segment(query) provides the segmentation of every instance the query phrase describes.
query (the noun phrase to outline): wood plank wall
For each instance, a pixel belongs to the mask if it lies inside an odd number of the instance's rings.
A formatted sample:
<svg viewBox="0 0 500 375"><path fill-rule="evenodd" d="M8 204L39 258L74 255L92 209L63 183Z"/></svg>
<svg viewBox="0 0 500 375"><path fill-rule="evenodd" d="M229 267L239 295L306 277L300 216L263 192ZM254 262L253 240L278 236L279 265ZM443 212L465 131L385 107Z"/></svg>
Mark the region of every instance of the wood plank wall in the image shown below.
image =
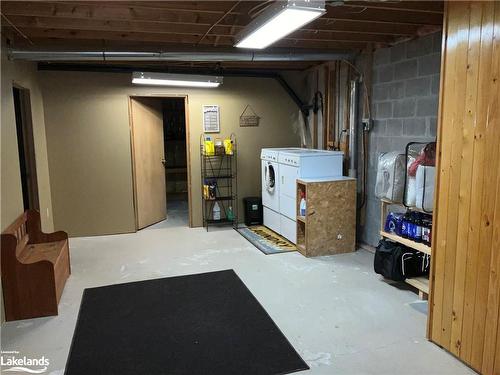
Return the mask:
<svg viewBox="0 0 500 375"><path fill-rule="evenodd" d="M500 291L498 274L500 270L500 138L499 108L500 32L500 2L461 2L449 1L446 5L444 21L444 33L438 137L438 173L434 229L429 328L428 335L431 340L446 349L483 374L500 374L500 324L499 319Z"/></svg>

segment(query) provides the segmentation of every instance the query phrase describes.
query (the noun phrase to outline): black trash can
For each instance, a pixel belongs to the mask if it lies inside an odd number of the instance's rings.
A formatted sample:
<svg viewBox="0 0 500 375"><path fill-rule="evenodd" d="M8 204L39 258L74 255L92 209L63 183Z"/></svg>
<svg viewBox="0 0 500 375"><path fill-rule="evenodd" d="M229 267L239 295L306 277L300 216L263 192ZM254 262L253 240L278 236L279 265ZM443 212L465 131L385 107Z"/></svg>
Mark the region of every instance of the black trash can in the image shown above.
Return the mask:
<svg viewBox="0 0 500 375"><path fill-rule="evenodd" d="M247 197L243 199L244 203L245 214L244 218L245 222L245 225L249 226L254 225L261 225L263 222L263 216L262 199L259 197Z"/></svg>

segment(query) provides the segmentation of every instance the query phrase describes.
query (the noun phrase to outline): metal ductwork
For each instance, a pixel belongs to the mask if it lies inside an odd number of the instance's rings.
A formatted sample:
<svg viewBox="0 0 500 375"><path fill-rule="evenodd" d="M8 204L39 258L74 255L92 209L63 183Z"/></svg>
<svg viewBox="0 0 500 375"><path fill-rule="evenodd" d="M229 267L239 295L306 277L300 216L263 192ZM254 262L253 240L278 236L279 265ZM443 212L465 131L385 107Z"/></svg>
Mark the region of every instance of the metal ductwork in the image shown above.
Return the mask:
<svg viewBox="0 0 500 375"><path fill-rule="evenodd" d="M13 60L40 61L177 61L200 62L227 62L231 61L250 62L279 61L327 61L349 59L353 56L351 52L329 52L309 50L297 52L293 51L279 52L218 52L214 51L204 52L193 51L151 52L129 52L125 51L121 52L107 51L37 51L11 50L8 57Z"/></svg>

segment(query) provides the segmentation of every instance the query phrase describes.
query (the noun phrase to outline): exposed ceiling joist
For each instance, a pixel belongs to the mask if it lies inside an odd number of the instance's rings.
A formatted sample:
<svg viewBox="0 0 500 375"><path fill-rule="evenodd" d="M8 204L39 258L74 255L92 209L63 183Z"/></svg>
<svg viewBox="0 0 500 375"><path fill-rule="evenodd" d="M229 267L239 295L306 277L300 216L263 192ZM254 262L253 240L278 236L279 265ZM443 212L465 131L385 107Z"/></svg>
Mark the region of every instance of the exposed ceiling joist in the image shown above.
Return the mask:
<svg viewBox="0 0 500 375"><path fill-rule="evenodd" d="M179 11L205 13L222 14L227 11L229 1L98 1L102 4L108 6L123 7L124 2L128 6L138 8ZM438 1L398 1L400 0L378 2L376 1L363 1L345 0L344 5L355 8L360 8L394 10L401 10L426 13L443 13L443 3ZM260 3L265 3L268 1L245 1L237 10L233 10L232 13L237 14L247 14L252 8L258 8ZM58 2L52 1L48 1L51 3L63 3L82 6L89 6L95 5L95 1L78 1L62 1Z"/></svg>
<svg viewBox="0 0 500 375"><path fill-rule="evenodd" d="M349 0L345 1L345 6L360 8L368 8L388 10L408 11L426 13L432 13L443 14L443 2L437 1L401 1L397 0L389 1L354 1Z"/></svg>
<svg viewBox="0 0 500 375"><path fill-rule="evenodd" d="M199 41L201 35L171 33L165 38L165 34L134 32L128 32L106 31L106 40L111 41L140 41L164 43L167 41L170 43L196 45ZM366 45L366 41L358 41L350 39L332 39L318 38L313 36L309 37L304 35L301 37L283 39L274 45L278 47L303 48L334 49L344 49L348 48L361 49ZM102 31L96 30L79 30L24 28L23 26L22 31L27 34L31 40L51 38L70 40L77 41L81 39L88 40L98 40L102 38ZM233 36L209 35L204 38L199 44L203 46L210 46L214 44L216 37L219 37L218 41L218 45L223 46L233 46ZM9 30L11 26L6 26L5 30Z"/></svg>
<svg viewBox="0 0 500 375"><path fill-rule="evenodd" d="M225 12L194 11L185 7L189 2L177 1L177 8L157 7L147 7L143 5L125 5L129 2L95 2L82 4L78 2L31 2L3 1L2 6L2 12L7 15L18 15L37 16L111 20L133 20L149 22L159 22L166 20L173 22L203 23L212 25ZM442 13L429 13L401 10L389 10L381 8L363 8L346 6L327 7L328 11L322 19L331 21L342 20L356 22L367 22L390 23L414 25L425 24L435 25L442 24ZM244 26L250 22L251 17L244 12L233 11L227 15L226 22ZM228 1L224 4L228 9L236 2ZM240 2L238 8L244 6L246 2ZM204 2L200 2L209 5L217 2Z"/></svg>
<svg viewBox="0 0 500 375"><path fill-rule="evenodd" d="M208 31L206 25L164 24L147 22L115 21L107 21L87 19L76 22L70 18L60 18L21 16L8 16L10 21L17 26L30 30L34 29L49 30L77 30L130 33L182 35L192 35L199 37L204 35L209 37L234 38L239 30L244 28L241 26L237 26L232 30L224 26L216 25ZM389 43L394 40L393 35L383 34L361 33L353 33L345 31L337 31L325 29L317 30L306 28L292 34L285 39L296 40L352 41L382 43Z"/></svg>
<svg viewBox="0 0 500 375"><path fill-rule="evenodd" d="M129 27L129 30L139 29L156 32L162 30L166 32L172 31L182 27L191 29L195 33L202 33L213 24L210 19L197 19L193 17L187 19L175 14L170 14L160 20L142 19L136 16L131 18L123 17L114 18L96 14L92 17L81 17L75 14L55 16L47 15L47 12L13 11L9 12L7 6L7 12L2 8L3 13L11 19L18 22L21 27L44 27L48 28L65 27L76 28L80 25L90 28L94 25L106 25L111 28L116 27ZM359 34L402 35L413 35L419 27L414 25L403 25L395 23L386 23L349 21L326 18L321 18L300 30L306 31L342 31ZM227 18L216 25L217 30L231 29L240 30L247 24L241 20L231 24Z"/></svg>
<svg viewBox="0 0 500 375"><path fill-rule="evenodd" d="M2 34L13 48L47 50L51 48L66 50L112 50L165 51L171 48L200 46L200 48L213 47L231 49L235 42L235 36L269 5L268 1L69 1L4 1L0 3L2 14L7 22L2 23ZM327 0L326 14L297 31L278 41L273 46L294 50L313 49L329 51L349 50L355 52L368 48L389 46L439 29L442 25L443 2L439 1L430 2L400 1L367 1L347 0L343 2Z"/></svg>

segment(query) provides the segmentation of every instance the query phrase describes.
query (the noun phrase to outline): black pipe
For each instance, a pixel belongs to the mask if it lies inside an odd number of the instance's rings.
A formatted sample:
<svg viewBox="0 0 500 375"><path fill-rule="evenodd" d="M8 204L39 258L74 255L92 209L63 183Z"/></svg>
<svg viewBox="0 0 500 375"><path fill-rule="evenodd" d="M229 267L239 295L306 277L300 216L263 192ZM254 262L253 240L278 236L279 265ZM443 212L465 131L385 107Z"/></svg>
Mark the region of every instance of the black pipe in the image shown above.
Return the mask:
<svg viewBox="0 0 500 375"><path fill-rule="evenodd" d="M91 72L129 73L142 70L152 72L186 74L216 75L220 76L235 77L266 78L271 78L276 80L299 108L306 120L309 114L309 110L312 106L304 104L295 92L281 75L274 71L257 70L249 69L234 69L228 70L220 68L188 67L165 67L161 68L155 67L140 67L97 64L80 64L58 63L38 63L37 68L41 71L68 71Z"/></svg>
<svg viewBox="0 0 500 375"><path fill-rule="evenodd" d="M305 118L307 118L309 114L309 110L311 106L307 105L305 105L295 92L281 75L277 74L272 78L275 78L278 82L288 94L291 98L294 101L301 111Z"/></svg>

